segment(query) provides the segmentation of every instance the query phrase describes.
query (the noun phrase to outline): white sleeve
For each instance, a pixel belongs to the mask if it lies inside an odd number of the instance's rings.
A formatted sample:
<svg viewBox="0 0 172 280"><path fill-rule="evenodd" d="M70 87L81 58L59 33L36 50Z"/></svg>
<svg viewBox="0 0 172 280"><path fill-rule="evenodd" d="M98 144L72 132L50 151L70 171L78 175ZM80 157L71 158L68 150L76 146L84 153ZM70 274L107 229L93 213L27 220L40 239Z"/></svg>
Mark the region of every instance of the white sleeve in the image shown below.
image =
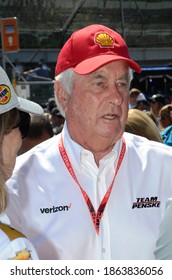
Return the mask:
<svg viewBox="0 0 172 280"><path fill-rule="evenodd" d="M158 239L156 243L156 249L154 253L155 255L155 259L160 260L172 260L172 198L169 198L166 204L166 209L164 217L159 229L159 234Z"/></svg>
<svg viewBox="0 0 172 280"><path fill-rule="evenodd" d="M9 242L9 245L4 248L5 249L0 251L0 260L38 260L39 258L35 249L31 242L26 238L17 238Z"/></svg>

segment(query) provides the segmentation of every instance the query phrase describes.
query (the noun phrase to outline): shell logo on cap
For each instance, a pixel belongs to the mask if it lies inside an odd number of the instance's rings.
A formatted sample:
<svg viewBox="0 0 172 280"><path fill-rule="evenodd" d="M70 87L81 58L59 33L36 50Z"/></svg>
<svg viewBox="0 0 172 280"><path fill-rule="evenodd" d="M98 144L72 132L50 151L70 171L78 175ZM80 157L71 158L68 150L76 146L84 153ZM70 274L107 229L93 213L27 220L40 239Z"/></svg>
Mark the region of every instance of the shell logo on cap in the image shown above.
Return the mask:
<svg viewBox="0 0 172 280"><path fill-rule="evenodd" d="M10 88L6 85L0 85L0 105L4 105L8 103L11 98L11 92Z"/></svg>
<svg viewBox="0 0 172 280"><path fill-rule="evenodd" d="M99 45L102 48L113 48L114 46L114 40L112 36L105 32L98 32L100 33L96 33L95 36L95 43Z"/></svg>

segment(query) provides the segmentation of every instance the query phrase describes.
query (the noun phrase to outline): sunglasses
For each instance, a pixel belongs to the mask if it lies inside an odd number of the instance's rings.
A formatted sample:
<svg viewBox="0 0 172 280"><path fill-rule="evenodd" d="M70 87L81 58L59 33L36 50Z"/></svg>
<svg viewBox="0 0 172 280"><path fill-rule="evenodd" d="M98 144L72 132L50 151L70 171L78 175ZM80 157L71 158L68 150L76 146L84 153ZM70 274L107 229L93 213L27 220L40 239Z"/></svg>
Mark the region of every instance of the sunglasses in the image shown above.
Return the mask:
<svg viewBox="0 0 172 280"><path fill-rule="evenodd" d="M19 116L17 121L14 127L13 128L13 129L18 127L21 133L22 139L23 139L27 136L30 126L30 117L29 113L23 112L24 111L19 111Z"/></svg>

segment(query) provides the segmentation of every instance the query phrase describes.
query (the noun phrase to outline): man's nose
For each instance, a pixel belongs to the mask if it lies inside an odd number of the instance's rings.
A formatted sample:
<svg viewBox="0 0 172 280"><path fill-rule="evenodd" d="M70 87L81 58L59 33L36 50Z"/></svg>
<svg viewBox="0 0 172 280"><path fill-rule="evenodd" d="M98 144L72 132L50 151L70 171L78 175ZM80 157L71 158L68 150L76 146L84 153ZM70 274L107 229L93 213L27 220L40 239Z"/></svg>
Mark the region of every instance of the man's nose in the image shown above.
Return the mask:
<svg viewBox="0 0 172 280"><path fill-rule="evenodd" d="M110 89L111 99L110 103L112 103L119 106L120 105L122 104L123 100L123 96L119 91L116 86L112 86Z"/></svg>

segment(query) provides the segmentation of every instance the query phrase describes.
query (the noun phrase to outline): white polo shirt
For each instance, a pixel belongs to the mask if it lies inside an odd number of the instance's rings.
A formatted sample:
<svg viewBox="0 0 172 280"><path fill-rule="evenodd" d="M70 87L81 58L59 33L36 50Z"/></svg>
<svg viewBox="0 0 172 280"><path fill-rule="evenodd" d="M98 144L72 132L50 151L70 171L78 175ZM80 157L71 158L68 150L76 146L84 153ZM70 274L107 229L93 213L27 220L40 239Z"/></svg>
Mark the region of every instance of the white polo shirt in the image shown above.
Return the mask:
<svg viewBox="0 0 172 280"><path fill-rule="evenodd" d="M164 217L162 222L160 226L159 235L157 240L155 254L155 258L161 260L172 260L172 198L169 198L167 201L166 205L166 209Z"/></svg>
<svg viewBox="0 0 172 280"><path fill-rule="evenodd" d="M155 244L158 234L159 225L163 217L167 198L172 195L172 174L171 170L172 162L172 148L161 143L153 142L141 137L127 133L123 133L126 144L126 150L118 172L115 178L112 190L100 223L99 235L96 231L89 210L79 186L72 177L65 165L59 151L58 144L61 136L58 135L42 143L28 152L18 157L15 170L12 177L8 182L8 187L10 200L7 209L12 225L29 237L35 246L40 259L59 259L63 260L88 259L126 259L154 259ZM64 146L79 184L89 197L93 206L97 210L101 201L112 181L117 164L122 145L122 140L118 141L109 155L102 159L98 168L90 151L84 149L70 138L65 124L63 131Z"/></svg>

